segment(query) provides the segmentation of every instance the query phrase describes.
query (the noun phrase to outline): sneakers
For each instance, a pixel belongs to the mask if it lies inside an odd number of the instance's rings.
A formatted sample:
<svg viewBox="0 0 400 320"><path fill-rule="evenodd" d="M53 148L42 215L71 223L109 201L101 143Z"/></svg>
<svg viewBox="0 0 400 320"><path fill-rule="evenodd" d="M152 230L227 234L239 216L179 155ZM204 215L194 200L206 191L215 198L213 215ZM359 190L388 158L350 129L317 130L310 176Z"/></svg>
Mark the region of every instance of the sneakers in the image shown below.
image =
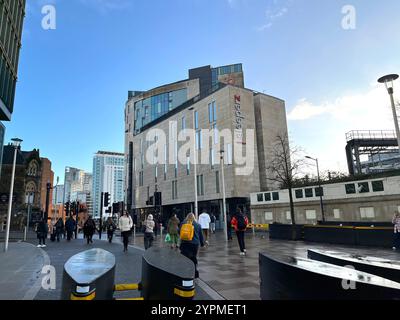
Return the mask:
<svg viewBox="0 0 400 320"><path fill-rule="evenodd" d="M397 248L396 247L392 247L393 250L397 250Z"/></svg>
<svg viewBox="0 0 400 320"><path fill-rule="evenodd" d="M245 252L240 252L240 256L245 256Z"/></svg>
<svg viewBox="0 0 400 320"><path fill-rule="evenodd" d="M45 248L46 248L46 245L43 245L40 247Z"/></svg>
<svg viewBox="0 0 400 320"><path fill-rule="evenodd" d="M43 246L39 244L38 246L37 244L37 248L41 248Z"/></svg>
<svg viewBox="0 0 400 320"><path fill-rule="evenodd" d="M248 250L244 249L244 253L247 253L247 251Z"/></svg>

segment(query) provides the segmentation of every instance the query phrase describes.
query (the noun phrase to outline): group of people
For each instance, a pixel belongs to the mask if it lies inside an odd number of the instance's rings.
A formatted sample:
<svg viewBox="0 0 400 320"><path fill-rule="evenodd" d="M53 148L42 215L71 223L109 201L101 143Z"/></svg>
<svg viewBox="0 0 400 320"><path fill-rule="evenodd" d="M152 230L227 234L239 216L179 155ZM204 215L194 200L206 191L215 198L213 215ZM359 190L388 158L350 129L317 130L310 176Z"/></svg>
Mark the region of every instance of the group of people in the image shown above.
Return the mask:
<svg viewBox="0 0 400 320"><path fill-rule="evenodd" d="M59 242L62 237L67 238L67 242L71 240L75 231L76 233L76 224L75 220L70 216L65 223L62 218L56 219L58 220L51 225L51 233L50 237L51 241L55 241ZM35 226L36 232L39 243L37 247L41 247L42 248L46 247L46 241L49 231L48 225L43 217Z"/></svg>

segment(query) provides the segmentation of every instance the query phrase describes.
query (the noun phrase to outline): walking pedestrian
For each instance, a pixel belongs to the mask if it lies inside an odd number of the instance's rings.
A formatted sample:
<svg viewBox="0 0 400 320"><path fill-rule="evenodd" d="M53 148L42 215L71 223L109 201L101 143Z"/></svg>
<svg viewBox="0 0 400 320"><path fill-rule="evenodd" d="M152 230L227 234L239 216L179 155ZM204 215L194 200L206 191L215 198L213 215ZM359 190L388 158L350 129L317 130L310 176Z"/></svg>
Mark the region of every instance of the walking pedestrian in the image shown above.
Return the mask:
<svg viewBox="0 0 400 320"><path fill-rule="evenodd" d="M44 219L42 218L39 222L36 229L37 235L38 241L39 239L39 245L36 247L42 248L46 247L46 240L48 233L48 226Z"/></svg>
<svg viewBox="0 0 400 320"><path fill-rule="evenodd" d="M400 214L399 212L395 212L392 222L394 226L394 237L393 250L400 250Z"/></svg>
<svg viewBox="0 0 400 320"><path fill-rule="evenodd" d="M227 234L228 240L233 240L232 235L232 227L231 220L232 222L232 217L228 212L227 217L227 222L226 220L227 229Z"/></svg>
<svg viewBox="0 0 400 320"><path fill-rule="evenodd" d="M83 228L84 232L84 234L87 240L87 244L93 243L92 237L96 230L96 225L91 215L89 215L89 216L85 223Z"/></svg>
<svg viewBox="0 0 400 320"><path fill-rule="evenodd" d="M112 221L112 217L109 217L106 223L106 227L108 239L109 243L112 243L113 236L116 229L117 228L113 220Z"/></svg>
<svg viewBox="0 0 400 320"><path fill-rule="evenodd" d="M75 221L71 215L66 222L65 225L65 230L67 234L67 241L71 241L73 234L74 230L75 232L76 225Z"/></svg>
<svg viewBox="0 0 400 320"><path fill-rule="evenodd" d="M207 245L209 244L208 238L209 240L209 231L211 220L211 219L208 213L204 211L200 214L199 218L199 223L201 226L206 246Z"/></svg>
<svg viewBox="0 0 400 320"><path fill-rule="evenodd" d="M56 223L55 226L55 233L57 241L58 242L60 242L60 238L64 232L64 223L62 218L59 218Z"/></svg>
<svg viewBox="0 0 400 320"><path fill-rule="evenodd" d="M155 222L152 214L149 214L144 222L145 231L144 232L144 242L145 250L149 249L151 247L154 240L154 230L156 226L156 222Z"/></svg>
<svg viewBox="0 0 400 320"><path fill-rule="evenodd" d="M120 218L119 221L119 228L121 231L121 235L123 239L124 251L124 252L128 252L129 236L130 236L133 225L133 221L131 217L126 210L123 214Z"/></svg>
<svg viewBox="0 0 400 320"><path fill-rule="evenodd" d="M215 234L216 226L216 217L214 213L212 213L210 217L211 221L210 225L210 229L211 233Z"/></svg>
<svg viewBox="0 0 400 320"><path fill-rule="evenodd" d="M169 219L167 227L168 231L167 231L170 236L171 245L171 249L175 248L176 250L178 247L178 242L179 238L178 233L180 221L175 213L173 216Z"/></svg>
<svg viewBox="0 0 400 320"><path fill-rule="evenodd" d="M180 227L180 234L181 241L180 248L181 254L192 260L195 266L195 278L199 278L199 273L197 267L198 262L197 257L198 251L200 246L204 247L205 243L201 227L196 221L194 213L189 213L184 221Z"/></svg>
<svg viewBox="0 0 400 320"><path fill-rule="evenodd" d="M245 216L240 208L238 208L236 213L234 217L233 216L232 221L231 223L235 230L237 237L240 249L240 255L244 256L246 253L245 242L244 238L248 223L248 218Z"/></svg>

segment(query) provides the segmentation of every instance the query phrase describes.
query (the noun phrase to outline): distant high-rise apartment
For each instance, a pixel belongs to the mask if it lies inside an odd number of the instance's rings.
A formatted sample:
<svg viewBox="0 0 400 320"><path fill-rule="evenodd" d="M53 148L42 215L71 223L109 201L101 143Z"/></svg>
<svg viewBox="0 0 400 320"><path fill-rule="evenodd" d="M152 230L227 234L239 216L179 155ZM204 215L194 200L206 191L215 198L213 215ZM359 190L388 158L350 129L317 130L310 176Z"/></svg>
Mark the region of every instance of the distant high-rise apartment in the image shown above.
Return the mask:
<svg viewBox="0 0 400 320"><path fill-rule="evenodd" d="M5 129L1 122L2 121L10 121L13 110L18 68L19 54L21 46L21 41L23 24L23 20L25 16L25 0L0 0L0 166L1 164L4 134Z"/></svg>
<svg viewBox="0 0 400 320"><path fill-rule="evenodd" d="M124 170L125 162L123 153L99 151L95 155L93 161L93 187L92 191L93 209L93 213L94 217L100 217L100 210L101 192L108 192L110 195L110 204L124 201Z"/></svg>

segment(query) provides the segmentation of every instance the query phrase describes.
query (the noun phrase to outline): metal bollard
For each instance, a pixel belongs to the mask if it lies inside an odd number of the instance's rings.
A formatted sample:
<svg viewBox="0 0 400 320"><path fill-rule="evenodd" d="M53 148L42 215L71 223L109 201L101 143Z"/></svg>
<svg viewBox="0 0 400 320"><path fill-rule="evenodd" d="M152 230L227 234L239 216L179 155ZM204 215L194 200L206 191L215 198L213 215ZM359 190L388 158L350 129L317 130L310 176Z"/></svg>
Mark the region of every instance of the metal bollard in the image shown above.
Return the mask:
<svg viewBox="0 0 400 320"><path fill-rule="evenodd" d="M252 227L253 236L255 236L255 228L254 223Z"/></svg>
<svg viewBox="0 0 400 320"><path fill-rule="evenodd" d="M24 230L24 242L28 241L27 240L27 228L25 225Z"/></svg>
<svg viewBox="0 0 400 320"><path fill-rule="evenodd" d="M161 222L160 225L160 239L161 239L160 243L163 243L163 226Z"/></svg>
<svg viewBox="0 0 400 320"><path fill-rule="evenodd" d="M136 244L136 224L134 224L133 227L133 244Z"/></svg>

